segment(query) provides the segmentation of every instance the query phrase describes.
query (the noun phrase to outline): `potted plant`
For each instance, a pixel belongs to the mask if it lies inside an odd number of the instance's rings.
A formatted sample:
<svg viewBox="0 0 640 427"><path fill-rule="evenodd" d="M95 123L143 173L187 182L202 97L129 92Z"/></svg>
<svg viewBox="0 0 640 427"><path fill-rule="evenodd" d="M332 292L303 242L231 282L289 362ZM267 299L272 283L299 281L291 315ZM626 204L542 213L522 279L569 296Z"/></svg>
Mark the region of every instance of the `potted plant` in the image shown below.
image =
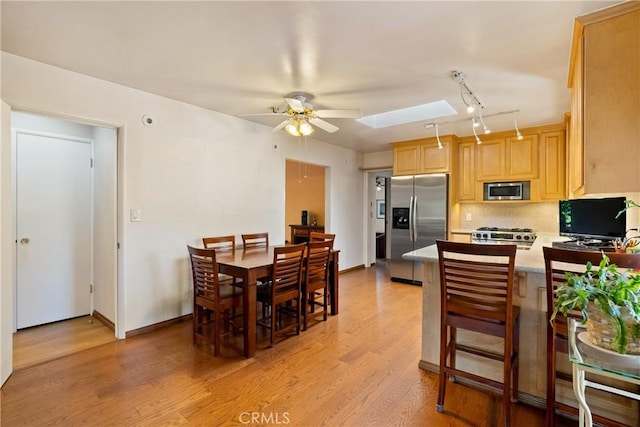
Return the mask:
<svg viewBox="0 0 640 427"><path fill-rule="evenodd" d="M567 282L558 288L552 316L552 321L559 312L565 315L573 310L582 311L583 323L587 323L587 330L592 343L604 348L608 346L619 353L640 354L640 274L630 274L625 271L619 271L617 267L609 262L609 258L604 255L597 269L589 262L586 266L586 270L583 274L566 273ZM603 330L608 326L612 327L610 332Z"/></svg>

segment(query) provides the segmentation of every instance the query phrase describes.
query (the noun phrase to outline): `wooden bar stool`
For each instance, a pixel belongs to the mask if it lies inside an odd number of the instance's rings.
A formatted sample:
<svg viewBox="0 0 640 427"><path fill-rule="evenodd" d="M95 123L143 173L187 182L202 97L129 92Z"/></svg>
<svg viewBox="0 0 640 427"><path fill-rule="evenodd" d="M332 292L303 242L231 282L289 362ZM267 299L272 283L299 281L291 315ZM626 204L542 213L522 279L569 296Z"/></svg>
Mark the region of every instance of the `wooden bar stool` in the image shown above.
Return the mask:
<svg viewBox="0 0 640 427"><path fill-rule="evenodd" d="M516 245L497 245L460 243L438 240L437 244L440 272L441 296L440 372L437 411L443 412L447 377L463 377L501 390L504 409L504 426L510 426L510 401L517 401L518 389L519 307L512 305ZM498 381L456 368L456 354L457 350L503 362L503 383ZM502 354L497 354L484 349L462 344L457 342L457 329L462 329L504 338L504 349Z"/></svg>

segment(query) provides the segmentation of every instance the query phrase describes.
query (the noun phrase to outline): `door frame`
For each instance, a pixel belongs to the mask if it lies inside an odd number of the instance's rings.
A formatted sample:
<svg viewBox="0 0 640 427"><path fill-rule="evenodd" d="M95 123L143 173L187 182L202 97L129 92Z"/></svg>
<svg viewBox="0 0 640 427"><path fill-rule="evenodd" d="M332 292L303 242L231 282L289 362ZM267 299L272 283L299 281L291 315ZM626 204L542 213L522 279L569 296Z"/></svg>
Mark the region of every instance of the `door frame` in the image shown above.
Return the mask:
<svg viewBox="0 0 640 427"><path fill-rule="evenodd" d="M126 217L123 209L126 189L125 182L125 150L126 146L124 125L116 123L65 114L55 111L44 110L22 105L16 105L3 101L3 115L5 114L4 105L8 105L8 121L2 123L2 135L0 139L2 153L11 157L9 161L0 156L3 163L9 170L0 169L2 176L11 177L10 183L2 186L1 198L3 211L13 211L9 218L2 217L2 232L12 236L11 243L16 241L15 212L16 201L14 188L16 151L11 140L11 111L15 110L27 113L44 115L54 118L73 121L93 126L107 127L116 129L116 233L117 248L116 259L116 313L114 321L116 338L121 339L126 338L125 323L125 269ZM15 298L12 292L15 288L16 272L15 243L13 243L11 251L2 251L2 277L11 277L11 283L4 283L0 284L3 288L0 292L0 305L8 308L9 313L2 312L2 318L15 319L15 305L13 300L8 305L4 299L7 293L4 288L9 286L11 299ZM15 329L14 319L11 323L3 322L0 326L0 335L7 334L11 335ZM9 371L8 377L13 370L13 362L11 358L11 367L0 366L4 378L5 369ZM13 343L9 339L8 349L1 348L3 352L13 353ZM10 208L5 209L4 204L10 201ZM12 257L11 262L6 262L7 256Z"/></svg>

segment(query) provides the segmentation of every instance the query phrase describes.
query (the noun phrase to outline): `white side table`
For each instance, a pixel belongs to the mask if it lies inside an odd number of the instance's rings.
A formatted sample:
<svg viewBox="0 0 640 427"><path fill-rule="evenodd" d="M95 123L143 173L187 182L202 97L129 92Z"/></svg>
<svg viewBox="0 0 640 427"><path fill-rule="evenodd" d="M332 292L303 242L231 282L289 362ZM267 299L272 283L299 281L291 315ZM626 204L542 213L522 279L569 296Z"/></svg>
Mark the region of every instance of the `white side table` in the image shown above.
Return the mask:
<svg viewBox="0 0 640 427"><path fill-rule="evenodd" d="M598 348L593 345L584 342L580 337L586 334L586 328L573 318L569 320L569 357L572 364L574 392L579 404L579 427L592 427L592 415L585 398L585 387L589 387L617 394L640 401L640 394L631 392L606 385L590 380L585 379L585 372L594 373L601 376L617 379L626 382L640 385L640 356L622 355Z"/></svg>

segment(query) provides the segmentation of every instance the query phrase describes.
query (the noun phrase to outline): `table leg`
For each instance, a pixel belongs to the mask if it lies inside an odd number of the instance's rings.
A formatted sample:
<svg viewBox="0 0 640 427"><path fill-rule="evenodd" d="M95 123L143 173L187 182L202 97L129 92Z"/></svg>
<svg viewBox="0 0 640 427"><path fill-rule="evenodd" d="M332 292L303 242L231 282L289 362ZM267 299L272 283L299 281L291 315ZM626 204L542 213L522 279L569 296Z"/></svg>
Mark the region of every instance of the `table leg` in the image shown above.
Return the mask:
<svg viewBox="0 0 640 427"><path fill-rule="evenodd" d="M592 427L592 417L591 412L587 404L585 394L585 371L579 368L577 364L573 362L572 366L573 378L573 385L574 393L579 404L579 427Z"/></svg>
<svg viewBox="0 0 640 427"><path fill-rule="evenodd" d="M244 351L245 357L252 357L255 355L256 345L257 299L257 280L254 273L250 272L247 278L243 278L246 280L246 284L243 290L243 302L244 338Z"/></svg>
<svg viewBox="0 0 640 427"><path fill-rule="evenodd" d="M338 261L339 255L337 252L332 255L331 267L329 273L329 282L330 302L331 308L330 315L337 315L339 311L339 263Z"/></svg>

